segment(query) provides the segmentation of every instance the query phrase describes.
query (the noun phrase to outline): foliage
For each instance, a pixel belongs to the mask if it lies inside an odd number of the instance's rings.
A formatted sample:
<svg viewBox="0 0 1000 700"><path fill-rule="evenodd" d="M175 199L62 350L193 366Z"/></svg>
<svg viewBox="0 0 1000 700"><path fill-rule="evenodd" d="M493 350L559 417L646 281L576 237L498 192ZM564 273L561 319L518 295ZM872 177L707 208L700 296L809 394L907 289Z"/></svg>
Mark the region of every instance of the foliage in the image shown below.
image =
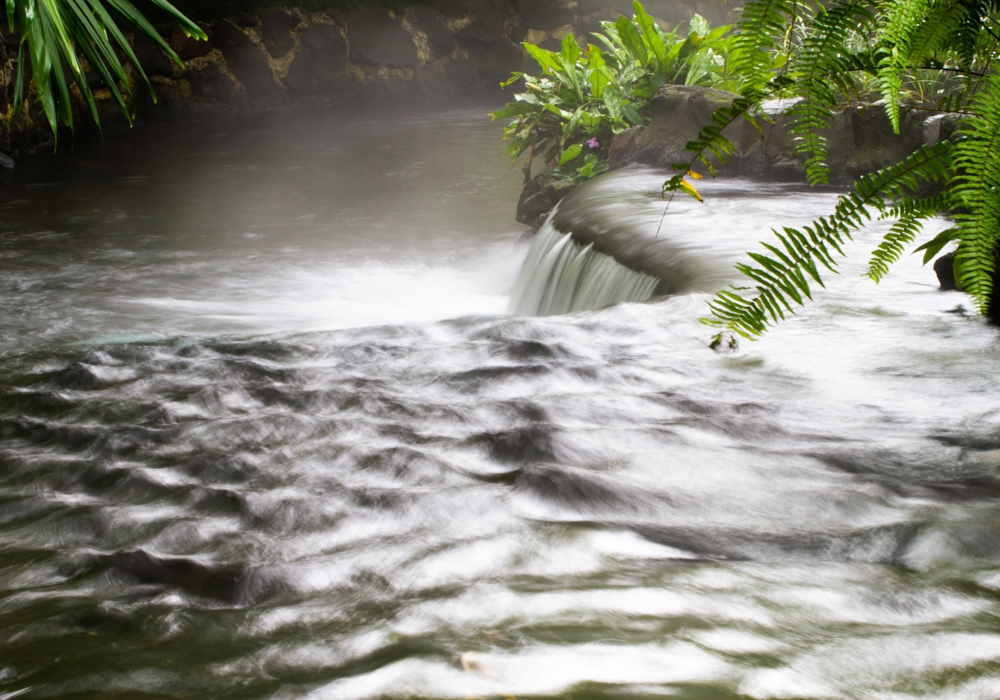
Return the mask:
<svg viewBox="0 0 1000 700"><path fill-rule="evenodd" d="M25 83L26 53L30 60L31 76L41 107L54 134L60 122L73 128L74 122L72 94L74 90L89 109L93 120L100 124L95 97L87 78L88 69L93 71L110 92L124 113L131 119L131 112L124 98L131 88L119 51L135 66L141 78L150 84L118 23L122 19L149 36L175 61L181 61L145 17L127 0L6 0L7 21L12 33L19 33L21 38L17 66L14 101L15 109L21 108L27 93ZM165 0L149 0L179 22L189 36L206 38L202 30Z"/></svg>
<svg viewBox="0 0 1000 700"><path fill-rule="evenodd" d="M647 123L649 103L659 87L668 83L709 85L725 88L734 86L728 67L731 40L728 26L712 29L704 18L696 14L689 23L686 37L676 31L665 32L636 0L634 18L621 17L615 22L602 22L603 31L592 34L597 43L582 49L572 34L567 34L558 53L527 43L522 44L541 69L540 77L515 72L506 85L523 80L526 92L516 95L514 101L492 115L494 120L512 118L503 135L512 141L506 152L514 161L527 151L526 174L530 174L532 161L538 158L564 176L576 180L588 179L608 168L605 162L612 137L623 130Z"/></svg>
<svg viewBox="0 0 1000 700"><path fill-rule="evenodd" d="M710 305L713 316L705 322L723 327L724 332L754 339L812 297L812 284L823 285L821 269L834 273L844 243L872 219L896 221L872 253L866 275L877 283L922 232L922 223L939 214L951 215L955 225L922 245L925 264L950 243L957 243L955 266L957 284L972 296L981 313L989 310L1000 230L1000 75L993 64L1000 42L996 4L982 0L838 0L816 7L794 0L750 0L734 33L730 65L741 97L714 115L713 120L687 148L694 154L664 185L664 192L694 191L686 176L692 164L713 154L724 158L736 150L720 131L733 120L759 114L762 100L772 97L801 97L790 112L796 154L804 160L808 179L814 185L828 182L827 149L822 133L839 107L860 99L879 97L897 134L903 108L932 108L960 116L960 126L950 140L917 150L903 161L859 180L831 214L801 229L785 228L737 268L755 284L751 287L733 287L719 292ZM724 342L720 333L713 345Z"/></svg>

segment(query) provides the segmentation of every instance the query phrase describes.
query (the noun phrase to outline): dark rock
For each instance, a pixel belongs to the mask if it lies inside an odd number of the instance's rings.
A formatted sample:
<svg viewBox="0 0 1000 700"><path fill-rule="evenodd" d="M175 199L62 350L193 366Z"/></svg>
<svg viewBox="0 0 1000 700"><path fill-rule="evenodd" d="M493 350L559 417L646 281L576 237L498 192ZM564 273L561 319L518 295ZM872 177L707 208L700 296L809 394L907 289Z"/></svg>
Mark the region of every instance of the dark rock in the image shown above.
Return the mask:
<svg viewBox="0 0 1000 700"><path fill-rule="evenodd" d="M922 135L924 143L928 145L934 145L940 141L948 139L953 136L959 120L959 115L955 114L940 114L929 117L925 119L922 125Z"/></svg>
<svg viewBox="0 0 1000 700"><path fill-rule="evenodd" d="M347 21L351 61L369 65L378 65L394 68L415 67L418 63L417 51L412 39L402 26L382 11L369 6L365 6L348 16Z"/></svg>
<svg viewBox="0 0 1000 700"><path fill-rule="evenodd" d="M360 96L362 100L375 104L387 104L403 102L412 99L420 94L419 83L402 80L398 78L389 78L391 79L374 81L360 88Z"/></svg>
<svg viewBox="0 0 1000 700"><path fill-rule="evenodd" d="M645 127L641 126L636 126L621 132L613 137L609 149L609 164L612 169L616 169L627 165L635 160L638 152L636 142L640 134L644 131Z"/></svg>
<svg viewBox="0 0 1000 700"><path fill-rule="evenodd" d="M183 78L189 81L192 95L200 98L218 101L226 101L232 99L236 92L236 86L232 78L228 75L216 64L210 64L199 70L189 70L183 74Z"/></svg>
<svg viewBox="0 0 1000 700"><path fill-rule="evenodd" d="M176 65L151 38L140 32L136 32L132 47L138 61L144 72L148 75L157 75L172 76Z"/></svg>
<svg viewBox="0 0 1000 700"><path fill-rule="evenodd" d="M428 7L417 7L412 9L412 24L426 35L430 50L435 57L450 56L455 46L455 41L453 36L448 30L438 15Z"/></svg>
<svg viewBox="0 0 1000 700"><path fill-rule="evenodd" d="M796 158L779 158L772 163L770 167L770 174L772 178L779 181L792 182L804 181L805 177L805 167L802 161Z"/></svg>
<svg viewBox="0 0 1000 700"><path fill-rule="evenodd" d="M15 161L9 156L1 152L0 153L0 166L7 169L11 169L15 168Z"/></svg>
<svg viewBox="0 0 1000 700"><path fill-rule="evenodd" d="M939 281L941 291L954 291L958 289L954 272L954 251L941 256L934 261L933 268Z"/></svg>
<svg viewBox="0 0 1000 700"><path fill-rule="evenodd" d="M282 57L295 46L295 42L290 33L300 24L298 17L286 11L280 10L273 10L261 15L261 28L262 40L273 57Z"/></svg>
<svg viewBox="0 0 1000 700"><path fill-rule="evenodd" d="M479 57L479 67L483 73L496 81L501 81L507 79L513 70L522 70L526 68L525 63L528 59L528 54L524 49L505 40L500 40L485 47Z"/></svg>
<svg viewBox="0 0 1000 700"><path fill-rule="evenodd" d="M249 14L237 14L230 18L237 26L247 28L255 28L259 26L259 19L253 15Z"/></svg>
<svg viewBox="0 0 1000 700"><path fill-rule="evenodd" d="M582 16L597 13L614 16L625 15L631 17L634 12L634 9L630 0L578 0L577 5L577 14Z"/></svg>
<svg viewBox="0 0 1000 700"><path fill-rule="evenodd" d="M508 6L501 0L484 0L476 9L476 13L471 23L457 33L458 38L467 41L486 43L492 43L502 38L505 30L505 22L508 15Z"/></svg>
<svg viewBox="0 0 1000 700"><path fill-rule="evenodd" d="M223 20L216 23L213 42L222 52L230 71L240 82L249 94L259 93L274 85L273 75L266 57L250 37L233 24Z"/></svg>
<svg viewBox="0 0 1000 700"><path fill-rule="evenodd" d="M526 184L519 198L516 215L516 221L536 227L542 224L549 213L561 199L573 189L574 185L567 181L557 179L551 172L544 172L535 177Z"/></svg>
<svg viewBox="0 0 1000 700"><path fill-rule="evenodd" d="M652 101L652 117L647 127L636 136L628 162L640 162L669 169L676 163L689 162L694 156L684 148L688 142L694 140L704 126L711 123L712 114L721 107L730 105L737 95L720 90L695 86L668 85L661 87ZM755 129L743 119L727 127L723 132L742 153L760 139Z"/></svg>
<svg viewBox="0 0 1000 700"><path fill-rule="evenodd" d="M208 37L208 41L200 40L187 36L179 24L175 22L171 26L166 42L183 62L207 55L212 49L211 39L213 31L209 25L198 23Z"/></svg>
<svg viewBox="0 0 1000 700"><path fill-rule="evenodd" d="M335 26L323 24L316 24L300 32L300 49L291 65L289 72L284 81L289 90L296 92L321 92L343 82L347 61L347 44L340 30Z"/></svg>
<svg viewBox="0 0 1000 700"><path fill-rule="evenodd" d="M455 18L464 17L473 12L469 0L433 0L425 4L437 11L447 18Z"/></svg>
<svg viewBox="0 0 1000 700"><path fill-rule="evenodd" d="M554 0L515 0L517 8L520 14L522 24L527 27L542 30L551 30L572 23L574 18L573 12L563 8Z"/></svg>

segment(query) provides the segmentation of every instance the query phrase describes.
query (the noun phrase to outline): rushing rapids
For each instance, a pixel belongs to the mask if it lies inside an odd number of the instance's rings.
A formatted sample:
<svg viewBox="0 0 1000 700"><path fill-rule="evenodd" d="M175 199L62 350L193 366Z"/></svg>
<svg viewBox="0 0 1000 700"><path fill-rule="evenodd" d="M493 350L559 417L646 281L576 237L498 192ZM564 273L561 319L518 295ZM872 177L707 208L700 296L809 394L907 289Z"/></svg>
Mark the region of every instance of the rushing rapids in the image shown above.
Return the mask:
<svg viewBox="0 0 1000 700"><path fill-rule="evenodd" d="M700 317L711 285L732 277L730 262L776 225L802 223L834 206L837 194L734 181L705 186L706 204L674 202L658 238L661 174L633 170L604 180L560 216L617 223L669 250L657 264L677 265L676 290L654 300L546 318L504 314L526 248L509 216L521 179L500 154L497 129L476 109L339 122L321 113L197 132L158 132L70 152L0 176L0 698L353 698L582 697L985 699L1000 696L1000 356L996 330L962 312L963 294L936 291L932 272L910 256L878 289L860 278L870 240L803 314L736 354L710 352Z"/></svg>

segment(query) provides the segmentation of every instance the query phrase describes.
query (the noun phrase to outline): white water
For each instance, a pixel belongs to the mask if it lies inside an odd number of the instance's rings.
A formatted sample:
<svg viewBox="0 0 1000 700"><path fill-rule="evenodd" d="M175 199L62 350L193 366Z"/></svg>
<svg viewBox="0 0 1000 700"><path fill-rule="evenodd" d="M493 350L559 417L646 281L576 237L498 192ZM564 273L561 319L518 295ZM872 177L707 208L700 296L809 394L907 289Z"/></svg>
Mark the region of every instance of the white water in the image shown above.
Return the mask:
<svg viewBox="0 0 1000 700"><path fill-rule="evenodd" d="M581 245L573 240L571 232L562 233L554 227L551 216L536 235L511 293L508 311L516 315L547 316L601 308L623 302L643 302L651 298L659 282L657 278L631 270L618 263L611 257L593 249L593 244Z"/></svg>
<svg viewBox="0 0 1000 700"><path fill-rule="evenodd" d="M733 279L731 261L778 225L799 225L834 207L838 194L735 181L705 185L706 204L675 200L660 235L693 290L654 301L541 318L502 314L526 247L511 214L520 184L482 107L467 113L349 124L324 121L153 143L149 160L116 153L114 142L65 172L0 171L0 671L0 698L431 699L500 698L747 700L994 700L1000 696L1000 355L996 329L960 311L965 295L937 290L933 272L908 255L879 287L860 277L879 230L861 236L847 265L800 315L737 353L712 353L702 316L713 279ZM579 210L653 237L663 211L659 174L639 171L616 174ZM145 185L121 181L141 167Z"/></svg>

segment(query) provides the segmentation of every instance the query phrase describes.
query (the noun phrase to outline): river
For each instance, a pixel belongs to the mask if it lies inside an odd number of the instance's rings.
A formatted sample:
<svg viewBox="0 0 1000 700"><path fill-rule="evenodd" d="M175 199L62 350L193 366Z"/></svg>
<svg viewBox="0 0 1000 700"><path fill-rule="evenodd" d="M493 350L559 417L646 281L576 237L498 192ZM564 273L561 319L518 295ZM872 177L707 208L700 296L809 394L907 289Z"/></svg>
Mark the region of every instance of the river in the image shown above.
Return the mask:
<svg viewBox="0 0 1000 700"><path fill-rule="evenodd" d="M512 215L521 183L481 105L346 115L318 112L276 115L216 125L152 127L24 160L0 181L0 698L639 698L997 698L1000 694L1000 364L997 330L971 315L962 293L937 291L933 272L911 255L878 287L859 276L878 235L865 234L846 266L803 313L735 353L708 350L707 287L645 302L538 318L507 315L508 298L529 245ZM737 255L779 225L802 223L831 209L838 193L736 181L705 184L706 204L675 202L661 234L717 281ZM608 178L591 206L648 234L659 224L661 174L636 169Z"/></svg>

